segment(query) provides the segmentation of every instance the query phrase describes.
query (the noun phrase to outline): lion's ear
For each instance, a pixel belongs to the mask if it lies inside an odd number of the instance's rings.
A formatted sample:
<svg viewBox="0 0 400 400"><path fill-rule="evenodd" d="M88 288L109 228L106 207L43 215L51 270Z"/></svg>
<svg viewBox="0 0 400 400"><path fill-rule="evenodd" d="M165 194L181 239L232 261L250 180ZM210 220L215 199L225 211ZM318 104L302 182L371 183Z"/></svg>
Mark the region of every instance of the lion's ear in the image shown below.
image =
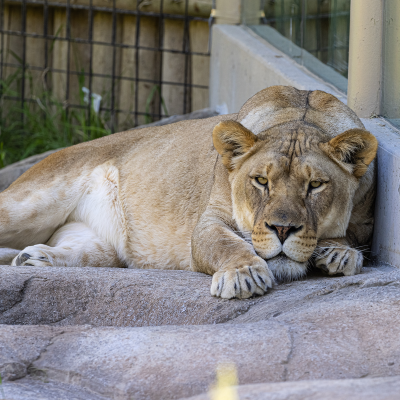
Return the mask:
<svg viewBox="0 0 400 400"><path fill-rule="evenodd" d="M377 139L368 131L356 128L346 131L330 140L328 143L324 143L320 145L322 149L328 156L337 161L347 170L352 173L355 177L359 178L363 176L367 170L369 164L372 162L376 155L378 144Z"/></svg>
<svg viewBox="0 0 400 400"><path fill-rule="evenodd" d="M234 169L234 158L243 155L249 151L257 141L259 139L252 132L236 121L229 120L220 122L213 130L213 143L215 148L222 157L222 162L230 171Z"/></svg>

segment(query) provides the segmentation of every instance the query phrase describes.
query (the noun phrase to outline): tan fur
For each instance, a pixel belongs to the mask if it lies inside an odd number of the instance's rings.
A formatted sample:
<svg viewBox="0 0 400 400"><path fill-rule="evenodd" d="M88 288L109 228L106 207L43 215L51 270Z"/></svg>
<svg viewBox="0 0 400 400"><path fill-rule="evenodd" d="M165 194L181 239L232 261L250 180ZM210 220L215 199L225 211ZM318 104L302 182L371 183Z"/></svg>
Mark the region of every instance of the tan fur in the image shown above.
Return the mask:
<svg viewBox="0 0 400 400"><path fill-rule="evenodd" d="M239 166L233 161L243 155L248 154L250 149L252 148L257 141L257 136L237 122L230 120L221 122L213 129L213 143L215 148L221 155L221 162L231 171Z"/></svg>
<svg viewBox="0 0 400 400"><path fill-rule="evenodd" d="M368 166L374 159L377 151L378 143L375 137L367 131L358 129L352 129L335 137L328 142L321 144L321 148L323 149L346 170L353 173L355 177L360 178L367 172Z"/></svg>
<svg viewBox="0 0 400 400"><path fill-rule="evenodd" d="M362 254L355 246L368 245L372 234L375 185L374 160L377 142L351 110L334 97L321 91L307 92L288 87L276 86L261 91L248 101L237 114L124 132L69 148L53 154L29 170L0 195L0 246L22 249L13 261L13 265L123 266L134 268L189 269L213 275L211 294L225 298L246 298L256 294L264 294L276 278L293 279L303 275L312 258L318 267L330 274L355 274L361 270ZM310 181L321 180L321 187L310 190ZM259 185L257 177L268 179L267 185Z"/></svg>

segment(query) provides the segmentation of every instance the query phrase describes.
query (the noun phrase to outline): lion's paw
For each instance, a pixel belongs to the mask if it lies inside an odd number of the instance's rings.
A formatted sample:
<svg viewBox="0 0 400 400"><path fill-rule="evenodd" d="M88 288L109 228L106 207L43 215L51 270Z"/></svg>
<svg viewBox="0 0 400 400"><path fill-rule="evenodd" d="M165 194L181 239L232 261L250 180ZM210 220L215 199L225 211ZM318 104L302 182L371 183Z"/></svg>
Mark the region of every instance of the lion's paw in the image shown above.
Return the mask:
<svg viewBox="0 0 400 400"><path fill-rule="evenodd" d="M319 250L319 254L315 259L315 263L316 267L322 270L330 275L343 274L347 276L360 273L363 265L363 257L362 252L347 246L337 247L331 246L333 247L321 247Z"/></svg>
<svg viewBox="0 0 400 400"><path fill-rule="evenodd" d="M36 245L27 247L18 254L13 260L11 266L51 266L54 264L52 263L53 255L48 250L40 247L38 247L42 245Z"/></svg>
<svg viewBox="0 0 400 400"><path fill-rule="evenodd" d="M265 261L260 258L260 261L237 268L225 268L222 270L216 272L213 276L211 288L211 295L227 299L230 299L235 297L241 299L248 298L255 294L262 295L266 293L268 288L272 287L274 282L274 278Z"/></svg>

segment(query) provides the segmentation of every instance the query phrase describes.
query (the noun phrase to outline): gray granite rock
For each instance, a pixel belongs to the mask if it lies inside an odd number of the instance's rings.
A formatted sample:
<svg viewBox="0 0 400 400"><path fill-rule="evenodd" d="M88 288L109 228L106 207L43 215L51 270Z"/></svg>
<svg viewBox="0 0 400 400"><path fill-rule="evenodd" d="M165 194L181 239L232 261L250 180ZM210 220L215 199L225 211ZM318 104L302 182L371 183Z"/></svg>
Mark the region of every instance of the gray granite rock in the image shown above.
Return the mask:
<svg viewBox="0 0 400 400"><path fill-rule="evenodd" d="M1 296L3 311L2 318L10 318L11 323L29 324L34 319L50 324L93 323L98 326L0 326L1 371L8 372L7 379L39 377L53 383L71 385L78 390L113 399L176 399L205 393L213 382L218 365L228 362L236 365L240 384L312 381L323 379L359 379L367 377L388 377L400 375L400 270L384 266L366 268L363 274L353 277L328 278L315 276L303 281L280 285L265 296L246 301L222 301L209 296L210 277L185 271L157 271L55 268L51 269L2 267L0 271L4 284ZM127 328L99 327L116 321L120 325L135 325ZM108 315L117 312L119 317L113 321ZM61 309L65 314L52 319ZM11 394L13 385L11 381L7 386ZM213 320L226 323L210 324ZM109 309L105 298L111 300Z"/></svg>
<svg viewBox="0 0 400 400"><path fill-rule="evenodd" d="M209 296L211 277L203 274L186 271L141 270L105 268L20 267L0 266L0 324L33 324L112 326L147 326L228 323L244 323L271 320L289 320L300 315L313 321L317 318L321 318L348 310L369 307L374 310L382 306L390 306L400 301L400 270L386 266L364 268L363 273L352 277L333 277L313 276L301 281L278 285L265 296L244 300L226 300Z"/></svg>
<svg viewBox="0 0 400 400"><path fill-rule="evenodd" d="M343 318L343 328L327 324L311 326L299 320L290 324L274 321L270 321L248 324L226 324L195 326L174 326L131 328L104 328L70 327L63 332L61 328L21 326L15 327L1 326L1 347L6 350L6 360L2 359L2 365L24 365L29 374L49 381L69 384L108 398L130 399L174 399L206 392L215 379L216 368L222 363L233 363L237 366L239 382L246 384L269 382L283 382L294 376L308 375L311 380L318 375L328 379L392 376L400 375L400 360L398 349L400 333L399 318L388 314L379 320L376 327L360 335L367 315L351 315ZM31 347L29 355L16 351L15 336L22 337ZM299 364L293 357L294 352L306 362ZM7 335L12 343L11 350L8 350ZM18 370L18 377L23 377L25 372ZM339 333L341 338L332 340Z"/></svg>
<svg viewBox="0 0 400 400"><path fill-rule="evenodd" d="M347 379L339 380L319 380L292 382L246 385L240 386L233 389L237 394L239 400L345 400L398 400L400 397L400 376L384 378ZM186 400L210 400L209 393L193 397Z"/></svg>
<svg viewBox="0 0 400 400"><path fill-rule="evenodd" d="M41 324L62 325L78 325L89 324L93 326L145 326L203 324L209 324L225 322L249 310L250 306L261 299L235 300L231 301L212 297L210 293L211 277L203 274L185 271L142 270L110 268L104 268L20 267L0 266L0 323L31 325Z"/></svg>
<svg viewBox="0 0 400 400"><path fill-rule="evenodd" d="M12 260L19 254L20 250L13 249L7 248L1 248L0 246L0 265L11 265Z"/></svg>
<svg viewBox="0 0 400 400"><path fill-rule="evenodd" d="M43 376L39 376L32 378L26 378L13 382L6 382L3 384L4 398L6 400L105 400L110 399L103 396L100 396L90 391L81 388L77 386L56 382L52 382L48 380Z"/></svg>
<svg viewBox="0 0 400 400"><path fill-rule="evenodd" d="M41 327L31 327L28 329L23 329L19 326L9 326L2 328L0 327L0 375L4 381L13 381L24 377L28 374L28 370L34 361L38 359L43 351L50 345L52 339L62 332L62 328L57 328L49 327L45 329Z"/></svg>

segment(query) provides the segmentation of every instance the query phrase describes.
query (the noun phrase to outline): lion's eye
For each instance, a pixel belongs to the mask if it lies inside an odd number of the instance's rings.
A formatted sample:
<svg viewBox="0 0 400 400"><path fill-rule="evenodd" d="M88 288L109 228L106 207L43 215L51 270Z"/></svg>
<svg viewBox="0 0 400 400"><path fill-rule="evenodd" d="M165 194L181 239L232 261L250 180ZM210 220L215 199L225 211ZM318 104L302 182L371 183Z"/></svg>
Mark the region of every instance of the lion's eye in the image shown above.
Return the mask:
<svg viewBox="0 0 400 400"><path fill-rule="evenodd" d="M311 180L310 185L312 188L316 188L320 187L322 183L319 181L312 181Z"/></svg>
<svg viewBox="0 0 400 400"><path fill-rule="evenodd" d="M266 185L268 181L268 179L261 177L257 177L256 179L258 183L262 185Z"/></svg>

